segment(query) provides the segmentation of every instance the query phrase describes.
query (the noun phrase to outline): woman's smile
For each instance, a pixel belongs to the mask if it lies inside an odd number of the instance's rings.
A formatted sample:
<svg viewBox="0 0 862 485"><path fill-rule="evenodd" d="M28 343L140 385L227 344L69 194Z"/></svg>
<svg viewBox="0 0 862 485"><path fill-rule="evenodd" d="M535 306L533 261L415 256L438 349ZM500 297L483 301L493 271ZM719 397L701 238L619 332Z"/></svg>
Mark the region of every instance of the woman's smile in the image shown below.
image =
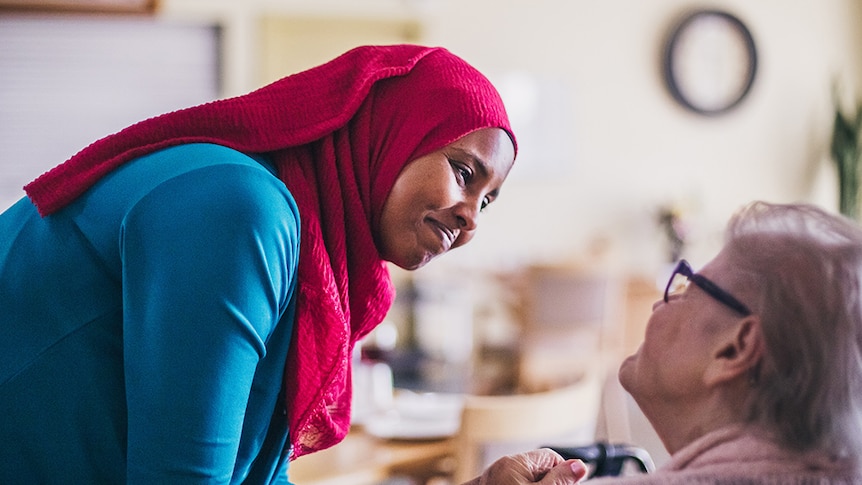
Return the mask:
<svg viewBox="0 0 862 485"><path fill-rule="evenodd" d="M443 247L441 253L448 251L452 246L457 238L457 234L447 226L441 222L431 217L427 217L426 219L432 229L440 239Z"/></svg>

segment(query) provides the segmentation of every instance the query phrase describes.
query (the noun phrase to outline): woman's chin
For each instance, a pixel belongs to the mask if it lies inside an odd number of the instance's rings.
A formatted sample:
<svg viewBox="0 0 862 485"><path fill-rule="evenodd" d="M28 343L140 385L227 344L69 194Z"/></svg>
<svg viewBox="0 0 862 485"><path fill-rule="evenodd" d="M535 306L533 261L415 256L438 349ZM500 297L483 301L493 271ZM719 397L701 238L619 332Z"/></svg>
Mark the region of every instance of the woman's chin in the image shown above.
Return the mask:
<svg viewBox="0 0 862 485"><path fill-rule="evenodd" d="M627 391L629 391L628 383L632 381L632 376L635 372L637 357L637 351L623 360L618 369L618 379L623 388Z"/></svg>
<svg viewBox="0 0 862 485"><path fill-rule="evenodd" d="M398 260L389 259L387 260L400 268L409 271L413 271L423 267L437 256L426 253L425 254L414 258L406 258Z"/></svg>

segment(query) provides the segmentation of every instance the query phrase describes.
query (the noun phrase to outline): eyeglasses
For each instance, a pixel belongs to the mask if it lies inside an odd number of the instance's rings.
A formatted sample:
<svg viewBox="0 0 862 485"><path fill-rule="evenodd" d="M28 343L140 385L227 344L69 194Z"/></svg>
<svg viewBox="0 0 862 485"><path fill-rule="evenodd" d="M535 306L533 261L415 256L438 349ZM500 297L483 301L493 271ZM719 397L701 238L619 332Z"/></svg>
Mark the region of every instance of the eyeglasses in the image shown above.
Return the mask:
<svg viewBox="0 0 862 485"><path fill-rule="evenodd" d="M715 299L744 316L747 316L752 314L748 307L727 292L705 277L699 274L693 272L692 268L686 260L680 260L670 277L664 295L664 301L669 302L669 296L678 293L684 289L689 282L693 283Z"/></svg>

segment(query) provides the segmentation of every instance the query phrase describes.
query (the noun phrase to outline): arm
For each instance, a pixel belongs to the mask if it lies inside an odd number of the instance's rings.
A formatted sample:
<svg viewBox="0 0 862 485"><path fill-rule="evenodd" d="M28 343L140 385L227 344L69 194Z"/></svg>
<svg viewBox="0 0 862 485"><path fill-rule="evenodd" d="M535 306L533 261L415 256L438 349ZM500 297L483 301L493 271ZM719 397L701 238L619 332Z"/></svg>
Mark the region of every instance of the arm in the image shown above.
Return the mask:
<svg viewBox="0 0 862 485"><path fill-rule="evenodd" d="M489 466L482 475L462 485L521 485L537 483L543 485L571 485L576 484L587 475L587 468L580 460L565 460L553 451L546 449L540 449L501 458Z"/></svg>
<svg viewBox="0 0 862 485"><path fill-rule="evenodd" d="M123 262L124 344L128 421L128 483L197 483L227 483L232 477L251 385L258 362L266 352L266 342L286 304L298 247L298 217L283 188L266 173L246 167L229 166L198 170L163 183L138 203L125 219L121 244Z"/></svg>

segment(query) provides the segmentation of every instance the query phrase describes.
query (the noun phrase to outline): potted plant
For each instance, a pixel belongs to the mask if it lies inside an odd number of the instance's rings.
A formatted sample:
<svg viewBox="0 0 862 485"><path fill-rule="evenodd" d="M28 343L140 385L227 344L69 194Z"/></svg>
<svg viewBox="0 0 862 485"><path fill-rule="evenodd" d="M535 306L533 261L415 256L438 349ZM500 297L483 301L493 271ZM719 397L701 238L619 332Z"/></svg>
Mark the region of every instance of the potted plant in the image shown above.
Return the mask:
<svg viewBox="0 0 862 485"><path fill-rule="evenodd" d="M831 144L831 156L836 164L839 187L839 211L846 216L859 221L859 193L860 177L859 168L862 161L862 103L857 105L854 112L849 116L843 111L836 95L835 114Z"/></svg>

